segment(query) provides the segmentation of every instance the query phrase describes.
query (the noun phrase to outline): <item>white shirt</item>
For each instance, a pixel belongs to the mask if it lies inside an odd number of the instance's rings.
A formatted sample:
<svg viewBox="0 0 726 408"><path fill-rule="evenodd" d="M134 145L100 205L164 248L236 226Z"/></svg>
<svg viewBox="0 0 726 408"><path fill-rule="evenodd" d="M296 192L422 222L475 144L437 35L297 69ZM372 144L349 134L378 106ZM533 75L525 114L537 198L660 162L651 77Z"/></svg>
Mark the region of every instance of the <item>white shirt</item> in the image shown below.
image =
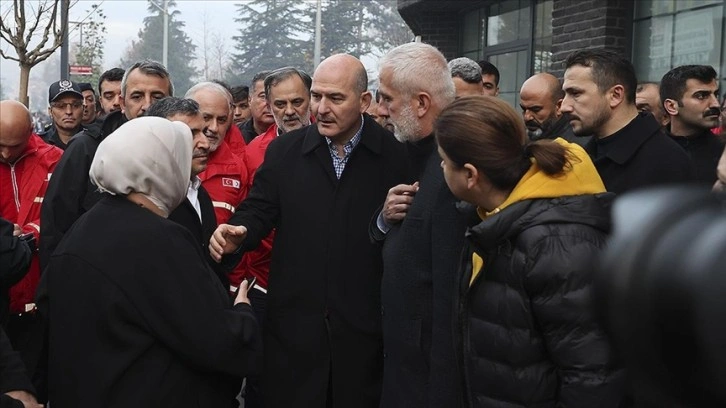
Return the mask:
<svg viewBox="0 0 726 408"><path fill-rule="evenodd" d="M201 211L200 204L198 198L198 190L201 185L201 181L199 177L195 176L193 180L189 184L187 194L187 198L197 213L201 224L202 221Z"/></svg>

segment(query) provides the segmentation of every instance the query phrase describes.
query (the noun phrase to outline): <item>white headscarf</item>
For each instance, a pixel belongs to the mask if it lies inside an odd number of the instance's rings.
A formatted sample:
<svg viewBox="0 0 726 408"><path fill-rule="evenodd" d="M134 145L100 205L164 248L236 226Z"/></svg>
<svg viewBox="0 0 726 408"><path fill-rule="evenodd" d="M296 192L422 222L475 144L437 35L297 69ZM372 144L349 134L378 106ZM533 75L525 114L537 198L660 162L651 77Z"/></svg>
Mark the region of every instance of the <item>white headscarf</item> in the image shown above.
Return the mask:
<svg viewBox="0 0 726 408"><path fill-rule="evenodd" d="M181 122L173 122L157 117L140 117L127 122L105 138L98 148L90 168L89 176L101 192L124 195L134 192L144 195L161 209L166 216L184 200L190 180L193 140L192 133L188 126Z"/></svg>

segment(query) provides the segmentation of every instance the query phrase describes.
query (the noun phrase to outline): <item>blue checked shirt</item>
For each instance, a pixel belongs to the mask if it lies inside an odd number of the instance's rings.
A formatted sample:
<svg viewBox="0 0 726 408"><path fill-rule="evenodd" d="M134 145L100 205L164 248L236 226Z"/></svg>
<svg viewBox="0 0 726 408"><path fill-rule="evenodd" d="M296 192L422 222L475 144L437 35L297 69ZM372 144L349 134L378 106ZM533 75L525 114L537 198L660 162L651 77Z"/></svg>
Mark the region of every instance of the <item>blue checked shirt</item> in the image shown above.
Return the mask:
<svg viewBox="0 0 726 408"><path fill-rule="evenodd" d="M326 137L325 139L328 145L333 164L337 178L340 179L351 153L360 141L363 129L364 119L361 114L361 126L351 140L346 143L343 147L344 153L344 157L340 158L335 147L330 139Z"/></svg>

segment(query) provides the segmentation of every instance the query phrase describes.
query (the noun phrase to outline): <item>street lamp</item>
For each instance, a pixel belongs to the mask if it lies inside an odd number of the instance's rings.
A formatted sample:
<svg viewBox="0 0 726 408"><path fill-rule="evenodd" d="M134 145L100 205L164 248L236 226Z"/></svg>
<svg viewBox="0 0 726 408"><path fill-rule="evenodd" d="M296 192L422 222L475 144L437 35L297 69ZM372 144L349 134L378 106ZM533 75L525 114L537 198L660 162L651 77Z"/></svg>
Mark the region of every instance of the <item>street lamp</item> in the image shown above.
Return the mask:
<svg viewBox="0 0 726 408"><path fill-rule="evenodd" d="M158 8L163 14L163 59L162 63L168 70L168 19L169 15L168 10L168 4L169 0L163 0L163 6L159 5L155 0L150 0L151 4Z"/></svg>
<svg viewBox="0 0 726 408"><path fill-rule="evenodd" d="M317 0L316 24L315 25L315 34L314 57L314 70L319 65L321 58L321 0Z"/></svg>

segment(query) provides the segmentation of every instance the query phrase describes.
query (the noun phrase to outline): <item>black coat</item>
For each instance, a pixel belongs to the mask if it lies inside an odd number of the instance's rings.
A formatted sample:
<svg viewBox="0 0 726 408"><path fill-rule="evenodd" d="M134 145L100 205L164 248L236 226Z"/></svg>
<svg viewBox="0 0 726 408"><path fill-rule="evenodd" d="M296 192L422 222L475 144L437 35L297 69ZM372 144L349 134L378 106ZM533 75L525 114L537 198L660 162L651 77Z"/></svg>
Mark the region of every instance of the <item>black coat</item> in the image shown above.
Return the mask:
<svg viewBox="0 0 726 408"><path fill-rule="evenodd" d="M44 274L39 307L49 317L49 399L54 407L228 407L238 392L242 377L252 372L260 355L259 332L251 307L246 304L232 305L226 289L220 286L191 235L185 228L121 197L106 196L74 224L52 256Z"/></svg>
<svg viewBox="0 0 726 408"><path fill-rule="evenodd" d="M10 391L26 391L32 394L36 393L28 377L27 371L20 357L17 352L13 350L11 343L4 330L0 327L0 408L7 408L14 407L22 408L25 406L18 401L4 394Z"/></svg>
<svg viewBox="0 0 726 408"><path fill-rule="evenodd" d="M604 245L609 224L608 210L611 194L520 201L485 219L467 232L468 248L463 252L460 288L459 319L462 348L459 355L464 367L467 406L492 408L539 407L615 407L622 396L623 372L614 369L609 344L590 311L590 291L596 259ZM473 251L482 257L484 266L471 285Z"/></svg>
<svg viewBox="0 0 726 408"><path fill-rule="evenodd" d="M211 199L208 193L204 187L200 185L198 191L198 199L200 207L202 219L200 223L198 214L189 200L185 199L179 206L170 213L168 219L173 221L185 227L191 232L196 244L201 249L208 264L216 274L225 290L229 288L229 279L226 272L223 267L212 259L208 249L209 241L217 226L216 217Z"/></svg>
<svg viewBox="0 0 726 408"><path fill-rule="evenodd" d="M696 135L686 137L682 136L676 136L669 133L667 134L682 147L688 155L693 165L695 174L695 181L706 184L709 187L713 185L717 179L717 166L724 149L724 140L707 129Z"/></svg>
<svg viewBox="0 0 726 408"><path fill-rule="evenodd" d="M627 125L612 135L602 140L592 139L587 145L585 149L591 157L608 192L619 194L635 189L657 185L690 182L694 180L693 170L688 156L674 141L667 137L653 116L648 112L641 112ZM605 148L608 152L603 154Z"/></svg>
<svg viewBox="0 0 726 408"><path fill-rule="evenodd" d="M384 272L381 291L384 349L384 373L381 406L394 408L455 407L460 405L461 383L455 360L453 341L453 323L456 274L467 222L473 212L457 208L458 201L449 190L444 179L434 137L430 136L421 141L407 144L409 156L413 168L418 168L413 181L419 181L419 189L404 220L391 228L385 236L383 247Z"/></svg>
<svg viewBox="0 0 726 408"><path fill-rule="evenodd" d="M32 257L32 253L28 245L17 237L13 236L14 224L4 218L0 218L0 327L5 327L7 322L9 303L9 297L8 292L10 288L24 277L28 271Z"/></svg>
<svg viewBox="0 0 726 408"><path fill-rule="evenodd" d="M93 125L73 137L57 165L49 182L42 206L41 214L42 226L39 243L39 260L42 273L46 266L49 258L65 233L78 218L92 207L100 199L101 195L91 181L89 175L89 170L99 144L104 138L126 122L126 118L120 110L111 113L105 118L102 126Z"/></svg>
<svg viewBox="0 0 726 408"><path fill-rule="evenodd" d="M405 178L405 154L402 145L366 114L362 137L350 156L340 180L336 178L328 145L314 125L279 136L268 147L264 161L255 174L254 183L246 200L241 203L228 223L247 226L248 234L242 250L253 250L273 227L277 227L270 269L264 337L265 365L262 381L265 407L271 408L296 406L325 408L328 393L332 396L332 407L378 407L381 393L382 357L380 294L382 267L380 247L370 242L368 236L368 222L390 188Z"/></svg>

